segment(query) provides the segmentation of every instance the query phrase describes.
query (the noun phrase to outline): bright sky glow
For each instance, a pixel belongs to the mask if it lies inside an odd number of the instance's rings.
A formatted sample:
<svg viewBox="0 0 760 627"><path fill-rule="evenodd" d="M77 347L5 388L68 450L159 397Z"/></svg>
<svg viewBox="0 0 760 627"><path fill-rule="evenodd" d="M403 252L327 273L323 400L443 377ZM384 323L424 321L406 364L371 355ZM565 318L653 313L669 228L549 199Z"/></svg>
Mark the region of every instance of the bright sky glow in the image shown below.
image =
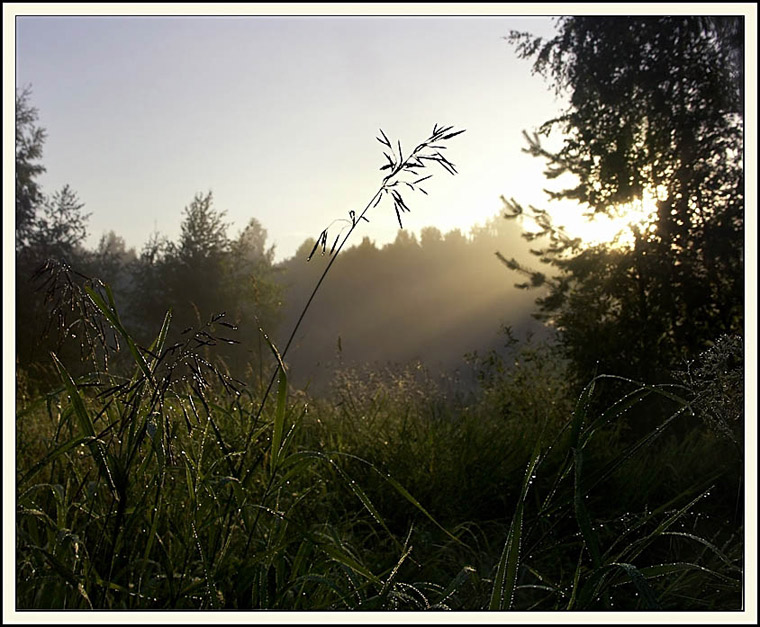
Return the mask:
<svg viewBox="0 0 760 627"><path fill-rule="evenodd" d="M561 105L503 38L513 29L551 36L552 24L548 17L235 16L114 17L22 16L16 18L16 86L32 86L32 102L40 111L39 123L47 129L42 184L48 193L70 183L90 213L90 246L111 228L138 250L155 230L176 240L183 210L197 192L213 191L217 209L226 211L233 236L254 216L267 230L280 258L290 256L307 237L314 237L334 219L364 207L381 181L382 146L374 140L379 128L409 148L427 137L435 123L468 129L450 143L447 155L461 172L456 178L437 168L424 196L405 198L412 209L403 226L417 232L424 226L464 230L500 213L500 194L544 205L542 163L523 153L522 129L532 130L558 113ZM365 233L379 244L394 240L398 227L391 205L373 211Z"/></svg>
<svg viewBox="0 0 760 627"><path fill-rule="evenodd" d="M634 233L632 227L638 227L643 233L651 224L657 213L656 199L646 196L644 199L619 208L617 216L609 216L601 214L597 214L592 217L588 216L588 209L577 204L565 203L556 203L553 213L555 225L564 227L566 233L571 237L581 238L585 244L590 246L606 243L613 243L617 246L624 247L634 246ZM529 218L524 218L522 224L524 229L530 231L536 231Z"/></svg>

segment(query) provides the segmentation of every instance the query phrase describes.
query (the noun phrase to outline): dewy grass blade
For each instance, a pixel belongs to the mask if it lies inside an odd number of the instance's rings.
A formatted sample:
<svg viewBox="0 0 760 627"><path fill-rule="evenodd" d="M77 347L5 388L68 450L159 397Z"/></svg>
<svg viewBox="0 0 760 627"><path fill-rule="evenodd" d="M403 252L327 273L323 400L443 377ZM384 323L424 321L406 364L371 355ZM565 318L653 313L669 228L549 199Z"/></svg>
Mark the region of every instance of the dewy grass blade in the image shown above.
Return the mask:
<svg viewBox="0 0 760 627"><path fill-rule="evenodd" d="M592 485L587 488L587 492L603 482L619 467L633 457L637 452L660 436L665 429L687 409L683 405L657 427L642 438L629 447L614 459L594 477Z"/></svg>
<svg viewBox="0 0 760 627"><path fill-rule="evenodd" d="M263 505L251 504L249 508L260 510L275 518L289 523L307 540L315 547L322 550L331 558L352 571L361 575L367 580L378 586L382 586L382 581L367 568L360 563L340 545L340 539L328 534L320 534L321 539L294 520L281 513Z"/></svg>
<svg viewBox="0 0 760 627"><path fill-rule="evenodd" d="M447 530L423 507L416 498L411 495L400 483L390 476L384 476L385 480L389 483L409 502L413 505L450 538L460 545L465 545L462 541Z"/></svg>
<svg viewBox="0 0 760 627"><path fill-rule="evenodd" d="M644 603L644 610L659 610L660 606L659 602L651 588L647 583L644 576L637 567L631 564L623 563L611 564L623 569L629 577L638 591Z"/></svg>
<svg viewBox="0 0 760 627"><path fill-rule="evenodd" d="M644 399L654 391L647 387L641 387L620 399L602 413L596 420L592 421L584 431L583 438L584 443L592 437L598 429L607 424L622 416L637 403Z"/></svg>
<svg viewBox="0 0 760 627"><path fill-rule="evenodd" d="M162 326L156 339L151 346L149 351L156 356L151 360L151 365L154 371L162 352L164 348L173 313L172 308L169 308L166 312Z"/></svg>
<svg viewBox="0 0 760 627"><path fill-rule="evenodd" d="M412 551L412 546L404 547L404 551L386 579L379 594L380 598L385 598L390 591L393 584L398 574L400 567Z"/></svg>
<svg viewBox="0 0 760 627"><path fill-rule="evenodd" d="M724 582L741 585L741 580L733 579L715 571L694 563L682 562L674 562L639 568L640 574L647 579L651 579L661 577L686 571L693 571L706 573Z"/></svg>
<svg viewBox="0 0 760 627"><path fill-rule="evenodd" d="M98 440L94 426L76 385L68 372L55 354L51 353L55 366L65 385L83 434L88 438L88 446L101 472L108 482L114 494L117 495L116 485L108 462L107 453L102 443Z"/></svg>
<svg viewBox="0 0 760 627"><path fill-rule="evenodd" d="M464 566L453 580L440 594L439 600L431 606L431 609L444 609L443 604L447 602L472 575L476 572L474 568L470 566Z"/></svg>
<svg viewBox="0 0 760 627"><path fill-rule="evenodd" d="M631 525L630 529L622 534L610 545L605 554L605 562L626 562L633 563L639 554L657 537L650 534L634 539L629 539L629 536L650 525L662 515L673 510L674 507L686 497L702 490L699 494L705 495L702 486L711 486L717 475L704 482L696 489L690 487L668 501L663 503L653 510L649 511L635 524ZM694 499L685 509L680 510L679 516L688 512L698 499ZM615 553L616 546L619 541L623 547Z"/></svg>
<svg viewBox="0 0 760 627"><path fill-rule="evenodd" d="M714 486L711 486L674 514L659 524L658 527L647 537L653 538L663 533L689 511L699 501L709 495Z"/></svg>
<svg viewBox="0 0 760 627"><path fill-rule="evenodd" d="M601 591L605 579L616 570L620 570L624 571L640 593L645 605L645 610L656 610L660 608L659 603L653 592L647 583L643 574L634 565L627 563L612 563L596 569L587 581L579 597L579 609L587 608L593 599L597 598Z"/></svg>
<svg viewBox="0 0 760 627"><path fill-rule="evenodd" d="M72 589L76 589L88 604L90 610L94 608L81 582L65 565L61 563L57 557L44 549L39 547L32 547L41 554L59 576L70 585Z"/></svg>
<svg viewBox="0 0 760 627"><path fill-rule="evenodd" d="M315 458L327 462L338 474L371 515L373 519L379 523L393 541L399 546L401 545L392 533L383 518L366 493L330 456L318 451L301 451L303 452L294 453L284 460L283 465L295 463L304 458Z"/></svg>
<svg viewBox="0 0 760 627"><path fill-rule="evenodd" d="M509 530L502 554L498 564L490 599L489 609L499 611L512 608L520 560L520 550L525 500L537 466L541 457L538 444L526 471L516 509L511 521Z"/></svg>
<svg viewBox="0 0 760 627"><path fill-rule="evenodd" d="M18 482L18 488L22 486L32 478L43 468L57 459L57 458L80 445L89 444L95 441L95 438L88 436L68 440L48 453L38 462L34 464Z"/></svg>
<svg viewBox="0 0 760 627"><path fill-rule="evenodd" d="M451 539L461 546L467 546L463 541L455 536L439 523L419 502L415 497L390 475L382 472L378 468L368 461L352 454L335 452L333 455L348 457L368 466L425 516ZM344 473L330 456L317 451L304 451L290 455L288 459L297 459L303 457L314 457L325 461L332 465L341 476L347 481L350 488L379 524L389 533L396 543L398 542L392 535L385 522L364 491Z"/></svg>
<svg viewBox="0 0 760 627"><path fill-rule="evenodd" d="M164 501L162 498L162 485L160 481L157 482L155 501L150 515L151 519L151 526L147 538L146 546L143 555L143 561L147 562L150 556L155 539L158 537L158 525L161 518Z"/></svg>
<svg viewBox="0 0 760 627"><path fill-rule="evenodd" d="M574 477L573 504L577 522L586 545L591 555L593 564L595 569L600 567L602 563L600 546L598 538L592 527L590 516L585 503L586 494L583 484L583 474L584 446L589 442L584 436L583 428L587 417L587 408L594 391L596 379L595 377L584 389L578 400L572 417L571 446L573 458Z"/></svg>
<svg viewBox="0 0 760 627"><path fill-rule="evenodd" d="M585 548L582 544L573 577L573 583L570 598L567 605L566 610L570 610L574 608L578 596L580 585L580 578L583 560L583 555Z"/></svg>
<svg viewBox="0 0 760 627"><path fill-rule="evenodd" d="M288 380L284 363L278 350L270 340L267 335L262 333L265 339L273 353L277 361L279 369L279 378L271 445L270 457L271 461L271 472L274 473L277 467L277 463L280 455L285 422Z"/></svg>
<svg viewBox="0 0 760 627"><path fill-rule="evenodd" d="M321 543L320 548L334 560L355 572L361 575L366 579L377 585L382 585L381 580L365 567L359 563L352 557L338 547L327 543Z"/></svg>
<svg viewBox="0 0 760 627"><path fill-rule="evenodd" d="M591 555L594 568L599 568L602 563L600 546L597 534L593 529L589 512L585 504L585 493L583 487L583 477L582 472L584 453L583 449L576 449L574 455L574 468L575 468L573 500L577 523Z"/></svg>
<svg viewBox="0 0 760 627"><path fill-rule="evenodd" d="M153 375L131 336L122 325L117 312L111 291L109 286L105 285L106 292L110 303L110 307L105 302L99 294L89 286L85 285L84 288L86 292L96 306L106 318L112 326L126 342L132 356L139 368L149 381L154 382Z"/></svg>
<svg viewBox="0 0 760 627"><path fill-rule="evenodd" d="M742 572L742 569L734 564L725 554L712 543L705 539L694 534L682 532L663 532L661 535L665 536L680 537L686 538L693 541L701 544L711 551L714 555L724 563L728 569L738 572Z"/></svg>

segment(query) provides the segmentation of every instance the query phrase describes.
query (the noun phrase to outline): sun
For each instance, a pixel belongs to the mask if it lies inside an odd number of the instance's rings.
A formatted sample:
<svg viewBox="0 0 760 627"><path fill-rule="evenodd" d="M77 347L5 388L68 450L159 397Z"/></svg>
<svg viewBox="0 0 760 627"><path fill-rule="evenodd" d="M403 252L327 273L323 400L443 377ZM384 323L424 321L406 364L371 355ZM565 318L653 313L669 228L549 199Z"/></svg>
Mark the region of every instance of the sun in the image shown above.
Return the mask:
<svg viewBox="0 0 760 627"><path fill-rule="evenodd" d="M625 205L617 207L615 216L600 214L589 216L586 208L576 204L567 203L548 210L557 226L563 226L567 235L573 238L579 238L584 246L609 245L621 248L629 248L635 244L634 227L638 227L641 232L652 229L657 213L657 198L652 194L647 194L642 198Z"/></svg>

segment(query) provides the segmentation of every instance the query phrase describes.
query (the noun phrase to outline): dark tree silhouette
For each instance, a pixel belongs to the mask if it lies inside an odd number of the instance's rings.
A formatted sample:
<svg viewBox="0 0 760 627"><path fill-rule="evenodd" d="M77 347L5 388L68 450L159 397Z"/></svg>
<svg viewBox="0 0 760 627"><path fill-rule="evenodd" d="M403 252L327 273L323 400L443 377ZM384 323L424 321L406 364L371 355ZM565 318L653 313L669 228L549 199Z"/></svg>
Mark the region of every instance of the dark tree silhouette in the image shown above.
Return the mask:
<svg viewBox="0 0 760 627"><path fill-rule="evenodd" d="M549 239L549 244L534 253L554 268L554 278L503 257L509 267L528 276L527 286L548 285L549 293L538 301L540 317L552 320L559 332L560 341L584 381L597 370L655 381L726 333L742 333L743 323L743 89L743 21L734 17L567 17L558 19L556 36L547 41L514 31L509 37L520 57L534 60L534 71L544 76L556 91L569 94L569 108L528 137L526 152L546 160L548 179L570 174L574 186L548 192L551 199L575 199L594 213L614 215L648 199L657 205L651 224L633 227L633 246L585 248L556 228L545 211L525 210L514 200L506 202L508 217L529 213ZM554 152L542 146L542 137L555 130L562 132L562 146Z"/></svg>
<svg viewBox="0 0 760 627"><path fill-rule="evenodd" d="M256 368L264 353L259 339L260 327L270 334L276 323L280 289L275 283L273 266L274 248L266 246L267 232L256 219L252 219L236 239L230 239L224 212L214 206L212 192L197 195L185 209L179 240L175 243L155 234L146 244L131 270L132 278L128 301L136 303L138 314L136 320L142 341L147 341L155 335L168 308L174 311L170 338L179 340L187 329L202 330L212 321L216 321L213 326L226 341L210 341L209 353L222 358L238 374L250 364Z"/></svg>
<svg viewBox="0 0 760 627"><path fill-rule="evenodd" d="M31 103L31 88L16 92L15 172L16 184L15 274L16 286L16 329L17 363L27 371L44 369L49 362L49 350L54 349L60 354L75 347L69 337L75 332L69 327L71 308L64 305L52 287L62 281L64 293L68 288L67 281L78 281L76 273L68 273L68 267L82 268L86 254L82 245L87 234L86 229L88 214L83 213L83 203L68 185L49 196L44 193L37 178L46 171L41 161L47 131L38 125L38 111Z"/></svg>
<svg viewBox="0 0 760 627"><path fill-rule="evenodd" d="M66 185L49 197L44 197L36 212L34 226L30 231L27 237L28 245L37 257L50 257L68 259L72 259L75 255L82 256L82 245L87 235L87 221L89 214L83 214L84 205L70 186Z"/></svg>
<svg viewBox="0 0 760 627"><path fill-rule="evenodd" d="M37 177L46 171L41 161L46 134L44 129L38 126L38 110L31 105L31 88L28 87L20 91L16 90L15 107L15 188L16 248L17 252L26 245L34 226L36 211L42 200L42 194Z"/></svg>

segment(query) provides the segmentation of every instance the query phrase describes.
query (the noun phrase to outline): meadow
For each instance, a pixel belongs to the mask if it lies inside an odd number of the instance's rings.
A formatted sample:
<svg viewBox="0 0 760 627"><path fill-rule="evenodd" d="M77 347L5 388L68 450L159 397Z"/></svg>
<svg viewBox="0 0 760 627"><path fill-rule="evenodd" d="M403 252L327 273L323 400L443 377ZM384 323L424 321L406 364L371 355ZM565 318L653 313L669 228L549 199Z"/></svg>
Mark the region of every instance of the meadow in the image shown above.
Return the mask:
<svg viewBox="0 0 760 627"><path fill-rule="evenodd" d="M363 212L351 215L284 346L277 347L262 330L258 339L267 349L258 371L272 372L271 378L233 372L218 355L237 329L222 313L183 330L173 328L174 310L168 308L150 343L140 342L122 318L112 287L62 264L47 263L48 286L67 336L79 349L51 353L47 377L17 371L16 452L16 609L379 610L701 610L741 610L744 604L743 349L740 337L722 337L675 382L657 385L602 373L580 382L556 346L546 339L518 338L505 327L503 348L468 355L477 386L462 387L452 376L434 376L421 364L339 368L329 373L330 387L318 394L294 385L286 357L290 346L306 314L340 252L369 209L388 197L399 221L408 208L399 189L418 188L426 159L452 174L456 171L437 145L463 132L436 126L429 138L403 157L381 131L389 172ZM310 253L327 252L334 237L323 231Z"/></svg>
<svg viewBox="0 0 760 627"><path fill-rule="evenodd" d="M429 376L423 367L336 371L329 393L316 398L289 385L287 366L272 343L273 388L234 379L213 357L213 348L229 330L219 318L185 334L183 341L168 345L171 311L150 347L139 347L122 323L110 288L93 282L77 294L90 305L88 322L92 370L76 378L55 355L51 356L61 384L45 394L21 377L17 386L17 609L546 610L737 610L743 606L742 447L700 414L700 407L721 405L715 394L696 398L687 386L656 386L600 375L577 392L565 365L549 343L506 339L504 350L469 357L480 382L476 391L463 392L450 380ZM109 353L131 356L131 369L107 365Z"/></svg>

